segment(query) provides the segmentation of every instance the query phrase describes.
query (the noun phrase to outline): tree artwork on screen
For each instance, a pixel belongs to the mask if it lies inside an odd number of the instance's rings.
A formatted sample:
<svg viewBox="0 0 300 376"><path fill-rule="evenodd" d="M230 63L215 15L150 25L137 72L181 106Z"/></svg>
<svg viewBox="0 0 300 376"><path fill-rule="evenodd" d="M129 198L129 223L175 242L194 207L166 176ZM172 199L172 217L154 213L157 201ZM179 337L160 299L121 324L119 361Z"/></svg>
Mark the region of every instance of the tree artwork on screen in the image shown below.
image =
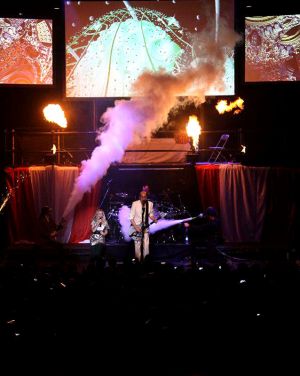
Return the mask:
<svg viewBox="0 0 300 376"><path fill-rule="evenodd" d="M192 1L165 1L161 2L153 1L139 1L91 2L84 3L72 2L66 2L66 97L125 97L132 96L132 86L139 76L145 71L157 72L161 70L174 75L180 73L196 64L199 55L193 44L193 34L200 32L207 28L210 21L214 25L215 16L214 2ZM225 94L234 94L234 82L233 51L228 51L228 57L225 68Z"/></svg>

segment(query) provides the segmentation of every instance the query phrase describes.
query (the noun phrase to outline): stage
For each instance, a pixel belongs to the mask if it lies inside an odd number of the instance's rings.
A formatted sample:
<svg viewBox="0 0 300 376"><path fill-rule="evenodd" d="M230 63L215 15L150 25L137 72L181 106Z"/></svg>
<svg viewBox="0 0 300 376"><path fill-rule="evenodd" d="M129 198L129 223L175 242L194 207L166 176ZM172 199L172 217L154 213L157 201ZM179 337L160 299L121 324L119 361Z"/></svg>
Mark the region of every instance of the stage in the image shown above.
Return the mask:
<svg viewBox="0 0 300 376"><path fill-rule="evenodd" d="M297 240L297 230L299 222L300 169L275 167L253 167L227 163L225 164L204 164L141 165L137 166L117 164L111 167L105 177L86 193L71 213L63 231L58 240L65 244L79 243L88 240L90 235L90 223L97 207L101 204L105 210L111 226L111 241L124 242L117 213L121 207L129 207L136 198L143 184L150 184L154 200L154 206L170 220L183 219L201 214L210 206L216 208L222 224L222 235L225 242L234 243L252 243L271 246L292 247ZM38 217L42 207L46 205L52 207L55 221L59 224L79 173L79 168L72 166L53 166L11 167L6 170L6 182L9 193L5 209L5 215L9 244L21 242L36 242ZM183 243L183 229L178 225L167 231L174 230L175 234L172 243ZM163 245L173 236L169 233L161 237L159 243Z"/></svg>
<svg viewBox="0 0 300 376"><path fill-rule="evenodd" d="M174 269L179 269L183 271L196 270L220 270L224 268L229 271L235 271L242 267L253 268L254 266L258 270L275 267L279 270L283 270L288 266L292 266L300 270L300 256L296 250L280 247L251 244L227 244L217 245L213 250L201 245L194 247L190 244L180 244L151 244L149 258L146 262L148 272L160 265L166 265ZM57 268L65 272L69 270L84 273L93 264L91 256L91 249L89 244L67 244L62 247L44 247L34 244L16 244L2 251L0 258L0 267L17 268L25 266L41 271L53 268ZM138 263L134 258L134 249L132 243L108 243L103 268L116 268L120 270L129 265L134 265Z"/></svg>

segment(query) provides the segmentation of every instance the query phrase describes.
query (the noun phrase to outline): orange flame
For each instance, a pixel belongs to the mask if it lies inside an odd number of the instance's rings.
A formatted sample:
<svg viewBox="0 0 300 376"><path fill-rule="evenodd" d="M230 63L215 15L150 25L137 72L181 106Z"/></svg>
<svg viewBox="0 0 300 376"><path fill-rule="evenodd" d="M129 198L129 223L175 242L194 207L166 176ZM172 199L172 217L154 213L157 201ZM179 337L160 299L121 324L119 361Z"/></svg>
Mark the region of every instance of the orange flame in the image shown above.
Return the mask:
<svg viewBox="0 0 300 376"><path fill-rule="evenodd" d="M193 116L189 116L189 120L187 125L186 127L187 135L193 139L193 147L196 149L194 150L198 150L199 137L201 133L201 127L197 118L195 115L191 115Z"/></svg>
<svg viewBox="0 0 300 376"><path fill-rule="evenodd" d="M238 99L233 102L230 102L228 105L226 100L220 100L215 107L220 114L224 114L225 112L229 112L236 108L237 108L234 112L235 115L241 112L244 108L244 101L243 99L239 97Z"/></svg>
<svg viewBox="0 0 300 376"><path fill-rule="evenodd" d="M56 104L48 104L43 110L44 115L47 121L55 123L61 127L64 128L68 127L67 126L67 121L65 117L64 111L62 109L60 105Z"/></svg>

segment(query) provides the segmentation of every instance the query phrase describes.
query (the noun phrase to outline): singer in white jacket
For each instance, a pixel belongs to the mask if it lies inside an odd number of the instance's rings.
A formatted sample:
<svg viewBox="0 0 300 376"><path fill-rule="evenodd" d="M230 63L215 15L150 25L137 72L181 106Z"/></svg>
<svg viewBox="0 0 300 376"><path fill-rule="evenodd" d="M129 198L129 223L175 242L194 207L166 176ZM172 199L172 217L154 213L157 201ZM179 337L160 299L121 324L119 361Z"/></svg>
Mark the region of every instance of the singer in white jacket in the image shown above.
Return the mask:
<svg viewBox="0 0 300 376"><path fill-rule="evenodd" d="M141 191L139 196L139 200L133 202L131 208L130 215L131 229L135 232L133 237L135 245L135 256L138 261L143 261L145 257L149 254L149 226L150 224L149 219L153 222L157 223L157 219L154 217L153 208L153 203L147 200L147 191Z"/></svg>

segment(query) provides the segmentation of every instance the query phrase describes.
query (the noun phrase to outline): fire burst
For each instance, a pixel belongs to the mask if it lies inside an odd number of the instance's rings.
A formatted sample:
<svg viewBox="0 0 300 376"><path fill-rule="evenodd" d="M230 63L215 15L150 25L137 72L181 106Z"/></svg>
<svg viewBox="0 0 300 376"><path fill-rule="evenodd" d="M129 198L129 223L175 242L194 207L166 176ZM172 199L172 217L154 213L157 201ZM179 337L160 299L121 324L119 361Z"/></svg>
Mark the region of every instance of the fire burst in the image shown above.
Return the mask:
<svg viewBox="0 0 300 376"><path fill-rule="evenodd" d="M189 116L189 120L188 123L186 127L187 135L192 138L193 142L193 146L196 151L198 150L199 138L199 137L201 133L201 127L198 120L196 116L192 115L193 116Z"/></svg>
<svg viewBox="0 0 300 376"><path fill-rule="evenodd" d="M227 100L220 100L215 107L220 114L224 114L225 112L229 112L235 109L234 113L235 115L241 112L244 108L244 101L243 99L239 97L238 99L233 102L231 102L228 104L227 105Z"/></svg>
<svg viewBox="0 0 300 376"><path fill-rule="evenodd" d="M67 126L67 121L65 117L64 111L62 109L60 105L56 104L48 104L43 110L44 115L47 121L52 122L58 125L63 128L66 128Z"/></svg>

